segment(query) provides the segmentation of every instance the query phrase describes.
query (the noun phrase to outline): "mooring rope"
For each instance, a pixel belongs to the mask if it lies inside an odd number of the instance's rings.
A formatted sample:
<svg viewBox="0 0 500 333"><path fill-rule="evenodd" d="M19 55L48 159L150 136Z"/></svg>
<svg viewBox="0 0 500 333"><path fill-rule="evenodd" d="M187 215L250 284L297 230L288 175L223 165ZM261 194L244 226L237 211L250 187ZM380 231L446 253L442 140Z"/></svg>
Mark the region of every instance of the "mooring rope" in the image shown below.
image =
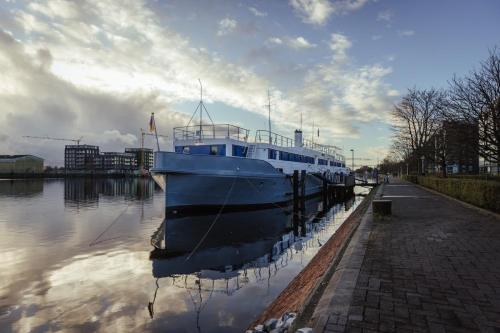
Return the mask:
<svg viewBox="0 0 500 333"><path fill-rule="evenodd" d="M194 248L184 261L188 261L192 256L198 249L206 238L215 224L218 220L221 214L227 203L237 178L238 178L238 174L236 174L236 177L234 177L230 187L227 193L224 201L216 216L212 222L208 229Z"/></svg>

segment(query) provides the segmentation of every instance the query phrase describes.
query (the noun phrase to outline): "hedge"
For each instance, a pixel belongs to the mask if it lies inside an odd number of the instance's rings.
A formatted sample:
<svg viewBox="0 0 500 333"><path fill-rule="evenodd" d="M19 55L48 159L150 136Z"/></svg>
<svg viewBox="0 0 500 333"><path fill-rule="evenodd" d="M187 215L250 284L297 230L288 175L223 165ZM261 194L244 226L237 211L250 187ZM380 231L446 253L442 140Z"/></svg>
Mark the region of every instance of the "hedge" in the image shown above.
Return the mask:
<svg viewBox="0 0 500 333"><path fill-rule="evenodd" d="M409 175L404 177L408 181L427 187L442 193L463 201L495 212L500 213L500 182L494 181L488 181L476 179L452 178L442 178L430 176L423 176Z"/></svg>

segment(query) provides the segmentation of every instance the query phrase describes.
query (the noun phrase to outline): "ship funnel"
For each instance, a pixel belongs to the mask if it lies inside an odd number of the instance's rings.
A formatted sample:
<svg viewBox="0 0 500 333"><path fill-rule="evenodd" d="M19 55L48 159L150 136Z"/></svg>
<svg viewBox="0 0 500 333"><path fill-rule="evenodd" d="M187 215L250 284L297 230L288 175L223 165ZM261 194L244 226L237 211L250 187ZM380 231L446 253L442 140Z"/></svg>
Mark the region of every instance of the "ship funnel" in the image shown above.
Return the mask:
<svg viewBox="0 0 500 333"><path fill-rule="evenodd" d="M295 130L295 138L294 136L295 147L302 147L303 145L302 131L300 130Z"/></svg>

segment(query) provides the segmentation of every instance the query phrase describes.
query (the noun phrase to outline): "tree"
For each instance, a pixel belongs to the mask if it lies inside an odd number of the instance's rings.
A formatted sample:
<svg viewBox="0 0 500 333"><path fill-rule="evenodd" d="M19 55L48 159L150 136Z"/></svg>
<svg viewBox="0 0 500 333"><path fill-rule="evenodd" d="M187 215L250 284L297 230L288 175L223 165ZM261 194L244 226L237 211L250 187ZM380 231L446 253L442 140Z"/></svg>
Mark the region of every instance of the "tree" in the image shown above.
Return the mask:
<svg viewBox="0 0 500 333"><path fill-rule="evenodd" d="M449 104L449 109L445 116L468 122L477 124L479 131L479 140L478 151L480 156L497 166L497 171L500 163L500 55L498 49L495 48L490 51L487 59L480 63L479 69L471 71L468 75L462 78L455 77L450 81Z"/></svg>
<svg viewBox="0 0 500 333"><path fill-rule="evenodd" d="M393 144L393 151L413 166L419 166L419 160L422 155L428 160L435 161L434 139L441 128L442 116L447 105L445 92L432 88L427 90L419 90L414 88L408 90L408 93L402 98L401 102L395 105L391 113L393 120L393 129L394 133Z"/></svg>

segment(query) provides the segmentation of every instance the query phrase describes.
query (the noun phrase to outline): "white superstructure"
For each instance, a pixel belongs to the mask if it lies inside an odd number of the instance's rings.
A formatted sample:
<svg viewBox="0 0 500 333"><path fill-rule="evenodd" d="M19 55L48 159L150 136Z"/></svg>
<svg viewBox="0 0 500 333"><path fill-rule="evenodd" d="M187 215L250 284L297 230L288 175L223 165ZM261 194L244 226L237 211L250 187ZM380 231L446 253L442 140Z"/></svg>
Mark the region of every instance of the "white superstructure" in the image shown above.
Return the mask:
<svg viewBox="0 0 500 333"><path fill-rule="evenodd" d="M349 170L345 164L345 159L338 147L313 143L302 138L302 131L295 130L295 140L266 130L257 130L253 142L249 141L249 130L240 127L227 124L215 124L210 125L178 127L174 129L174 148L176 153L200 155L213 155L263 160L269 163L276 169L285 174L292 174L294 170L304 170L308 173L326 174L331 176L348 174Z"/></svg>

